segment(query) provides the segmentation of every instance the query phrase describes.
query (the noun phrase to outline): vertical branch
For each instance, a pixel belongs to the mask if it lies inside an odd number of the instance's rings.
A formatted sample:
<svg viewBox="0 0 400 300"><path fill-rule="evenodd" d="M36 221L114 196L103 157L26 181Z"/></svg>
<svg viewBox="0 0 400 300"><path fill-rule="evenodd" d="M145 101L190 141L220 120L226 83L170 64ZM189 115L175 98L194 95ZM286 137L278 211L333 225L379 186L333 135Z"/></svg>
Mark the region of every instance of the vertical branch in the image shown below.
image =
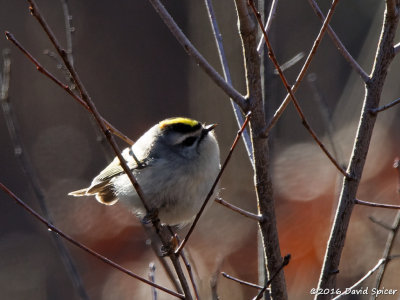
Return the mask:
<svg viewBox="0 0 400 300"><path fill-rule="evenodd" d="M253 144L256 194L259 214L263 215L263 221L259 222L259 227L262 235L266 267L269 277L279 269L283 261L280 250L276 221L275 208L271 178L270 173L270 163L268 141L268 137L262 134L266 126L265 113L263 103L260 70L260 59L257 49L257 25L249 6L246 0L235 0L239 21L239 28L245 60L246 80L247 91L250 103L250 108L252 112L252 118L250 122L251 130L251 135ZM281 271L271 283L271 295L272 299L287 299L286 285L283 271Z"/></svg>
<svg viewBox="0 0 400 300"><path fill-rule="evenodd" d="M318 289L330 289L335 287L336 283L336 278L346 235L359 184L365 163L376 118L375 114L371 113L371 109L375 109L378 107L383 87L389 66L394 57L394 40L397 27L399 20L399 4L395 4L396 10L392 5L396 1L387 0L387 5L379 43L372 73L371 78L366 84L366 92L360 120L347 173L351 176L345 177L335 218L332 228L319 281ZM316 299L328 299L330 295L316 295Z"/></svg>

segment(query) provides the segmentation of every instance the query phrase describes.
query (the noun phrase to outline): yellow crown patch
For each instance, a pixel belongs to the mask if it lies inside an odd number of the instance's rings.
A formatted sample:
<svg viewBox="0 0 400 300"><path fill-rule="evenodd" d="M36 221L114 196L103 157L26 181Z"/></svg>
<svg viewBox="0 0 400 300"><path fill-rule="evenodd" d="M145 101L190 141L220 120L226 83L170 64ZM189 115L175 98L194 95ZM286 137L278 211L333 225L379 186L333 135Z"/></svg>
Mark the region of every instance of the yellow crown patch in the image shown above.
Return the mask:
<svg viewBox="0 0 400 300"><path fill-rule="evenodd" d="M159 127L162 129L168 126L174 125L177 124L182 124L187 125L193 127L197 126L200 123L197 121L192 119L180 117L176 117L178 118L172 118L164 120L159 123Z"/></svg>

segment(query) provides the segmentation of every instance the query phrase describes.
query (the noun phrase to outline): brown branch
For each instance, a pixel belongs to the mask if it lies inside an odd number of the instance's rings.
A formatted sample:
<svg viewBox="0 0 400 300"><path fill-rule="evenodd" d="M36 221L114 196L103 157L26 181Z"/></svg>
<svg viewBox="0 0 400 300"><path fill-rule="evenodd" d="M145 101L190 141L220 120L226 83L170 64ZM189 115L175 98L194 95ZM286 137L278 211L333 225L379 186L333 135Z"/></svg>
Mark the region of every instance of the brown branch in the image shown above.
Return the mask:
<svg viewBox="0 0 400 300"><path fill-rule="evenodd" d="M374 114L376 114L383 111L388 109L400 103L400 98L397 99L385 105L375 109L371 109L370 112Z"/></svg>
<svg viewBox="0 0 400 300"><path fill-rule="evenodd" d="M221 272L222 275L226 278L239 283L240 284L254 288L261 290L265 287L256 284L239 279L228 274L224 272Z"/></svg>
<svg viewBox="0 0 400 300"><path fill-rule="evenodd" d="M335 45L337 49L349 64L360 76L364 82L368 82L369 78L369 76L352 56L341 41L337 35L333 30L330 25L328 25L327 30L328 34L332 40ZM308 1L312 7L315 13L320 19L322 22L325 18L324 16L315 0L308 0Z"/></svg>
<svg viewBox="0 0 400 300"><path fill-rule="evenodd" d="M348 288L346 288L346 292L344 292L337 296L332 299L332 300L336 300L341 299L341 298L346 296L351 293L351 291L355 289L357 287L372 275L381 265L385 263L387 259L381 258L376 265L371 269L358 281L350 287Z"/></svg>
<svg viewBox="0 0 400 300"><path fill-rule="evenodd" d="M353 150L348 168L348 172L351 176L351 178L346 177L343 183L339 201L327 247L319 281L318 289L331 289L335 287L336 283L337 272L339 265L346 236L359 185L366 159L376 119L376 115L370 113L370 109L376 109L379 105L381 95L389 67L394 57L393 45L399 20L399 14L391 12L387 7L384 18L381 33L370 80L366 83L366 91L363 106L356 136L354 141ZM329 295L316 295L316 300L329 299Z"/></svg>
<svg viewBox="0 0 400 300"><path fill-rule="evenodd" d="M394 245L394 242L400 229L400 210L396 215L392 224L391 229L386 242L385 248L383 252L383 257L385 261L379 269L378 272L375 283L375 288L380 289L387 266L390 261L388 259L391 255L392 250ZM400 199L400 163L399 158L395 159L393 167L397 170L397 176L398 180L397 187L398 198ZM377 299L377 295L371 295L371 300Z"/></svg>
<svg viewBox="0 0 400 300"><path fill-rule="evenodd" d="M255 214L242 209L232 204L231 204L219 197L217 197L214 201L244 216L257 221L260 222L262 222L263 221L263 217L260 215Z"/></svg>
<svg viewBox="0 0 400 300"><path fill-rule="evenodd" d="M19 198L10 190L4 185L0 181L0 188L12 198L15 202L21 206L38 220L45 225L46 225L49 230L57 234L69 242L107 264L132 277L147 284L165 292L171 295L181 299L185 299L184 295L177 293L166 288L160 285L154 283L130 271L100 254L84 245L63 232L55 226L41 216L34 210L23 201Z"/></svg>
<svg viewBox="0 0 400 300"><path fill-rule="evenodd" d="M300 72L296 79L295 83L291 89L292 95L296 91L305 75L318 48L326 31L330 21L332 17L336 6L339 0L334 0L328 13L324 21L320 31L317 37L314 42L314 43ZM266 128L265 133L267 134L274 126L286 108L292 98L289 92L280 106L275 113L273 117Z"/></svg>
<svg viewBox="0 0 400 300"><path fill-rule="evenodd" d="M6 31L5 34L7 39L11 41L31 62L35 65L37 70L41 73L47 77L63 89L70 95L80 104L87 110L90 111L90 109L83 99L74 93L69 86L64 84L53 75L36 60L15 38L10 32ZM104 119L103 121L109 130L115 135L130 145L133 145L134 142Z"/></svg>
<svg viewBox="0 0 400 300"><path fill-rule="evenodd" d="M214 192L215 189L227 165L229 162L235 148L241 136L243 131L247 125L249 121L251 115L250 111L246 116L246 118L242 126L239 131L238 131L235 139L225 160L207 196L202 206L196 216L186 236L174 252L178 255L185 246L187 242L198 222L206 206Z"/></svg>
<svg viewBox="0 0 400 300"><path fill-rule="evenodd" d="M357 199L355 199L354 202L354 204L356 204L373 207L378 208L396 209L400 209L400 205L385 204L370 202Z"/></svg>
<svg viewBox="0 0 400 300"><path fill-rule="evenodd" d="M263 33L265 41L267 45L269 53L269 56L279 74L280 77L291 99L302 121L303 125L321 149L332 163L345 177L350 176L346 172L329 152L324 145L317 136L316 134L309 124L299 104L299 103L294 94L294 90L290 87L288 82L281 69L274 53L267 34L264 29L262 22L261 17L254 4L254 0L249 0L250 4L255 15L257 19L259 25Z"/></svg>
<svg viewBox="0 0 400 300"><path fill-rule="evenodd" d="M238 104L243 111L247 112L248 108L248 102L246 98L242 95L221 77L218 73L199 52L193 45L181 30L172 17L159 0L148 0L152 5L163 21L171 32L182 46L189 56L193 57L196 62L203 70L216 84L219 87L236 103Z"/></svg>

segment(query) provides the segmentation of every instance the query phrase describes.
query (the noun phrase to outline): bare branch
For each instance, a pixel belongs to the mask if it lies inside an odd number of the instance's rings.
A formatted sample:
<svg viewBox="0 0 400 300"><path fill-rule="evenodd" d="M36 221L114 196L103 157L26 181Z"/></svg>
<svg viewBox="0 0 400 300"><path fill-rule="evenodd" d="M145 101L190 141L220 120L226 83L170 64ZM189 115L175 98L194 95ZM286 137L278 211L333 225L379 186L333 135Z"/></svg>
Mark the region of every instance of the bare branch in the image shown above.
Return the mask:
<svg viewBox="0 0 400 300"><path fill-rule="evenodd" d="M314 43L302 68L298 76L297 76L295 84L291 87L292 94L296 91L305 75L315 54L326 31L333 14L336 6L339 0L334 0L328 13L324 21L320 31L317 37L314 42ZM275 113L273 117L266 128L266 133L268 133L276 123L286 108L292 98L289 92L280 106Z"/></svg>
<svg viewBox="0 0 400 300"><path fill-rule="evenodd" d="M366 206L374 207L379 208L396 209L400 209L400 205L385 204L370 202L357 199L355 199L354 202L356 204L358 204Z"/></svg>
<svg viewBox="0 0 400 300"><path fill-rule="evenodd" d="M400 103L400 98L397 99L381 107L374 109L370 109L371 113L375 114L381 112L390 108Z"/></svg>
<svg viewBox="0 0 400 300"><path fill-rule="evenodd" d="M306 119L304 114L294 94L293 89L291 89L286 78L283 73L277 61L267 35L263 27L261 17L254 4L254 0L250 0L250 4L257 19L259 25L262 30L264 37L266 43L269 51L269 56L274 64L285 87L290 96L290 98L293 102L298 113L302 121L303 126L304 126L318 145L332 163L345 177L350 176L346 172L329 152L311 127Z"/></svg>
<svg viewBox="0 0 400 300"><path fill-rule="evenodd" d="M229 162L235 148L241 136L244 129L249 121L251 115L250 111L246 116L246 118L242 126L238 132L235 139L225 160L207 196L202 206L196 216L186 236L175 251L178 254L183 249L192 233L200 218L208 202L213 194L216 187L226 167Z"/></svg>
<svg viewBox="0 0 400 300"><path fill-rule="evenodd" d="M0 181L0 188L12 198L15 202L21 206L38 220L48 227L47 228L51 231L57 234L71 243L97 258L107 264L132 277L147 284L165 292L171 295L181 299L185 299L184 295L179 294L164 287L154 283L126 269L120 265L112 261L93 250L89 248L82 244L63 232L55 226L50 223L19 198L10 190L4 185Z"/></svg>
<svg viewBox="0 0 400 300"><path fill-rule="evenodd" d="M336 34L333 30L330 25L328 25L327 30L328 34L332 40L338 50L350 65L360 76L364 82L368 82L369 78L369 76L352 56L349 52ZM317 16L323 21L325 18L317 3L313 0L309 0L309 2Z"/></svg>
<svg viewBox="0 0 400 300"><path fill-rule="evenodd" d="M332 299L333 300L341 299L342 298L349 294L353 290L357 287L372 275L381 265L385 263L387 259L381 258L376 265L370 270L358 281L350 287L348 288L346 288L346 292L344 292Z"/></svg>
<svg viewBox="0 0 400 300"><path fill-rule="evenodd" d="M244 216L257 221L260 222L264 221L263 220L263 217L260 215L255 214L242 209L234 205L227 202L221 198L219 197L217 197L214 201L238 213Z"/></svg>
<svg viewBox="0 0 400 300"><path fill-rule="evenodd" d="M232 276L224 272L221 272L222 275L226 278L234 281L239 283L240 284L244 285L261 290L262 289L265 287L259 285L242 280Z"/></svg>
<svg viewBox="0 0 400 300"><path fill-rule="evenodd" d="M212 0L205 0L206 5L208 12L209 17L212 28L218 51L221 64L226 82L232 86L232 82L228 64L225 52L223 45L222 38L216 18L212 3ZM243 133L243 140L252 166L254 165L253 152L251 140L246 128ZM239 129L242 123L243 125L244 119L242 113L238 104L237 104L231 99L230 99Z"/></svg>
<svg viewBox="0 0 400 300"><path fill-rule="evenodd" d="M236 103L237 103L244 112L247 112L248 108L248 102L244 96L242 95L222 78L218 73L198 51L188 39L175 22L172 17L159 0L149 0L149 1L171 32L189 55L192 56L195 61L216 84L218 86Z"/></svg>

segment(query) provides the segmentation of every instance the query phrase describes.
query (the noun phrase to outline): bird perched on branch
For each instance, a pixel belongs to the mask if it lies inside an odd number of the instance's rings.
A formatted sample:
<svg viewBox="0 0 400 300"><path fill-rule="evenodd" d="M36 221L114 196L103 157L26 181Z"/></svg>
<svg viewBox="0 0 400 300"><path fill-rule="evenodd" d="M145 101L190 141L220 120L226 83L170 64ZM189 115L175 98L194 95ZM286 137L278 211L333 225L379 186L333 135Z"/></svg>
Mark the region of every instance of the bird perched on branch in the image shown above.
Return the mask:
<svg viewBox="0 0 400 300"><path fill-rule="evenodd" d="M198 212L211 188L220 169L220 162L219 147L214 132L215 124L207 126L193 119L179 117L164 120L155 125L142 135L133 146L123 150L122 154L143 192L145 201L149 209L157 211L161 223L171 225L183 224L189 222ZM73 196L89 196L94 195L99 202L108 205L113 205L119 200L132 209L141 219L148 213L131 182L121 166L117 156L110 164L93 179L89 187L69 193Z"/></svg>

